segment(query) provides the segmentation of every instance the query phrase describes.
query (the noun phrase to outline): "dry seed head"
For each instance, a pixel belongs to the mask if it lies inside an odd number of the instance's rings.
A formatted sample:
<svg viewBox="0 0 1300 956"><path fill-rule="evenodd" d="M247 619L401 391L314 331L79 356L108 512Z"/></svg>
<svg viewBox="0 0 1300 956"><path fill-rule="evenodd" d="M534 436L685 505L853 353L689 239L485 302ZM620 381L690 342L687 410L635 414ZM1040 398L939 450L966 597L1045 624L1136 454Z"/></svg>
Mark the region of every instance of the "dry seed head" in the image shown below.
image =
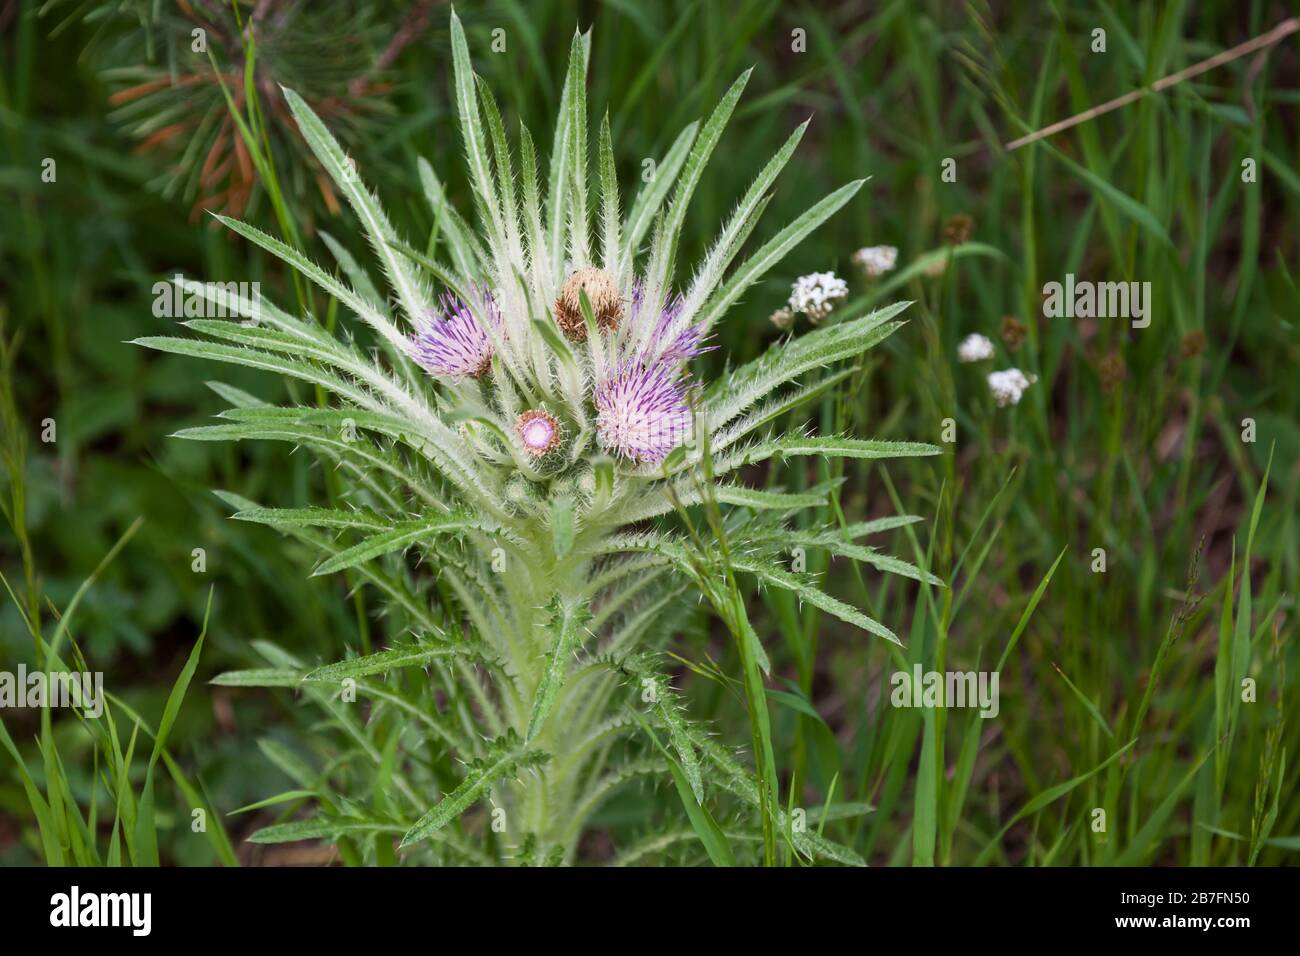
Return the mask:
<svg viewBox="0 0 1300 956"><path fill-rule="evenodd" d="M944 239L954 245L961 245L969 241L974 227L973 219L968 214L960 213L949 217L945 222L943 230Z"/></svg>
<svg viewBox="0 0 1300 956"><path fill-rule="evenodd" d="M581 293L585 291L598 328L605 333L618 327L624 309L615 280L605 271L595 267L584 267L576 270L567 278L555 303L555 319L567 337L575 341L585 341L587 330L581 307Z"/></svg>
<svg viewBox="0 0 1300 956"><path fill-rule="evenodd" d="M1012 352L1017 351L1025 339L1028 331L1026 326L1012 316L1003 317L1001 328L1001 337L1008 350Z"/></svg>
<svg viewBox="0 0 1300 956"><path fill-rule="evenodd" d="M1124 381L1127 377L1127 367L1121 354L1113 350L1100 360L1098 367L1098 373L1103 393L1112 394Z"/></svg>
<svg viewBox="0 0 1300 956"><path fill-rule="evenodd" d="M1204 351L1206 340L1204 332L1198 329L1188 333L1180 340L1180 358L1187 360L1195 357Z"/></svg>

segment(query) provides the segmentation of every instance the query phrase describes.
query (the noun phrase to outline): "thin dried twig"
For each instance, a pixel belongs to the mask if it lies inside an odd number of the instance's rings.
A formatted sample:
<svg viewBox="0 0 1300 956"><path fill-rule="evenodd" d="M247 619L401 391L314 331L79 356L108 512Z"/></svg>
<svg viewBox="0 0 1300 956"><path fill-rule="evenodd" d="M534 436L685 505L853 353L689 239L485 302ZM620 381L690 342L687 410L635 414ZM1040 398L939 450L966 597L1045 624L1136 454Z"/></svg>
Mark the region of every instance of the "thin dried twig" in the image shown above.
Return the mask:
<svg viewBox="0 0 1300 956"><path fill-rule="evenodd" d="M1130 92L1006 144L1005 149L1009 152L1028 144L1055 134L1131 103L1150 93L1160 91L1256 51L1264 50L1300 29L1300 18L1290 18L1268 32L1175 73L1162 78L1147 86Z"/></svg>

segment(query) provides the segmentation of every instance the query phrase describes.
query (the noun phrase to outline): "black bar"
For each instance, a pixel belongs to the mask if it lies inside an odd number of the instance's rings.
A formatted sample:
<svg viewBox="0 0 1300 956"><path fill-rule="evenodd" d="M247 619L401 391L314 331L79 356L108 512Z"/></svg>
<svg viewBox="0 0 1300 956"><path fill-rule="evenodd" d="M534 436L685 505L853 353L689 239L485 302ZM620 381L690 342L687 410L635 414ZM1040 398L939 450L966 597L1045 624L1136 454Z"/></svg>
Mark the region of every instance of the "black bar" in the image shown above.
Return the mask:
<svg viewBox="0 0 1300 956"><path fill-rule="evenodd" d="M1195 934L1225 942L1254 931L1277 934L1294 925L1295 881L1290 870L1214 869L807 869L714 871L677 869L446 870L310 868L128 870L0 869L0 909L8 932L111 937L131 941L136 934L129 924L114 927L52 926L52 920L67 920L74 885L80 905L98 911L100 894L149 893L149 938L175 942L272 941L370 942L436 922L487 932L482 941L566 924L583 935L600 928L636 937L635 925L660 916L671 921L690 915L691 932L805 934L809 943L831 931L864 940L863 933L920 932L926 942L1010 939L1058 941L1102 936L1184 940ZM143 910L122 910L121 922L143 924ZM125 901L115 897L104 911L109 913Z"/></svg>

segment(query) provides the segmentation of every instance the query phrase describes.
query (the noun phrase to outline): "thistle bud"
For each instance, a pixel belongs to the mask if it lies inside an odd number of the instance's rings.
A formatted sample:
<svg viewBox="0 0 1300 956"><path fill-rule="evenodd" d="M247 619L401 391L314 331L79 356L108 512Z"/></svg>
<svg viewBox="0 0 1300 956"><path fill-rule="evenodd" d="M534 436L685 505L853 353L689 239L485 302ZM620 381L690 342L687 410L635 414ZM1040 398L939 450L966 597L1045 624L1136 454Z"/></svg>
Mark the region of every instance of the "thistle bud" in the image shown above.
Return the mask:
<svg viewBox="0 0 1300 956"><path fill-rule="evenodd" d="M504 485L504 495L508 508L514 513L526 512L537 504L540 497L536 485L516 471Z"/></svg>
<svg viewBox="0 0 1300 956"><path fill-rule="evenodd" d="M557 447L561 440L561 431L559 423L554 417L544 410L530 410L518 415L515 426L516 432L529 455L534 458L542 458Z"/></svg>

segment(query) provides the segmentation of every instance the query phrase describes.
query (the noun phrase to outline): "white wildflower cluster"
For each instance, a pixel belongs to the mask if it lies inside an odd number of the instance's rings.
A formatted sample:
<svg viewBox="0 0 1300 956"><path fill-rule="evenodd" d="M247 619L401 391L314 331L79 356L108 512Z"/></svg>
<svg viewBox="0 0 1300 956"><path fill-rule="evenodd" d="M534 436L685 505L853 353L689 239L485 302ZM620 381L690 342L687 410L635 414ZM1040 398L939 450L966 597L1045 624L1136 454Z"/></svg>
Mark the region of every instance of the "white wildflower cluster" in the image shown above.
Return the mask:
<svg viewBox="0 0 1300 956"><path fill-rule="evenodd" d="M959 361L965 363L971 363L994 358L994 347L992 342L988 337L978 334L970 334L959 344L957 352Z"/></svg>
<svg viewBox="0 0 1300 956"><path fill-rule="evenodd" d="M863 247L852 255L852 262L860 268L868 278L878 277L895 269L898 256L898 248L891 246Z"/></svg>
<svg viewBox="0 0 1300 956"><path fill-rule="evenodd" d="M1025 390L1032 384L1037 381L1037 376L1032 374L1027 375L1017 368L991 372L987 378L990 391L998 407L1018 404Z"/></svg>
<svg viewBox="0 0 1300 956"><path fill-rule="evenodd" d="M847 283L830 272L820 272L799 277L793 285L788 305L792 311L805 313L812 322L816 323L827 316L833 309L835 301L843 299L848 295Z"/></svg>

